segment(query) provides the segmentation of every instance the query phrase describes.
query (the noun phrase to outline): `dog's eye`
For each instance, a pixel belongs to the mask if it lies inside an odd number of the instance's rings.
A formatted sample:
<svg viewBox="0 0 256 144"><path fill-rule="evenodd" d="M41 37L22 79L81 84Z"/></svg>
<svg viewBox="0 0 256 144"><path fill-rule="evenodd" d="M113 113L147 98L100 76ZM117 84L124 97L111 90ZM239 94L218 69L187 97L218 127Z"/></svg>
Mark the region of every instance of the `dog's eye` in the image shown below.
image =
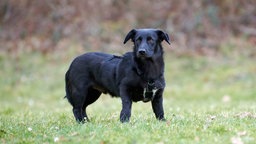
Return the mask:
<svg viewBox="0 0 256 144"><path fill-rule="evenodd" d="M142 39L140 38L139 38L135 40L137 41L135 42L140 43Z"/></svg>
<svg viewBox="0 0 256 144"><path fill-rule="evenodd" d="M148 43L152 43L150 44L154 43L154 39L153 41L152 37L148 37L147 39Z"/></svg>

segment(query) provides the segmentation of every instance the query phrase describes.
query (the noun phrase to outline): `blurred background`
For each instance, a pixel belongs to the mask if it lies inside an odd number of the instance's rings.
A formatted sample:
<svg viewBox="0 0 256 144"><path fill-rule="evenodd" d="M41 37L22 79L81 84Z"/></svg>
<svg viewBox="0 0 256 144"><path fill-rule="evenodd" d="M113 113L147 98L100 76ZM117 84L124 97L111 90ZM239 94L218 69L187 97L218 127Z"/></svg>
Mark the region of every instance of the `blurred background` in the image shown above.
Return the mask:
<svg viewBox="0 0 256 144"><path fill-rule="evenodd" d="M134 28L157 28L165 30L170 36L173 45L169 50L173 48L178 51L187 52L187 50L204 54L213 54L220 48L223 43L229 42L240 47L250 44L256 46L256 0L250 0L186 0L182 1L178 0L152 0L148 1L126 0L90 0L86 1L56 0L21 0L17 2L16 0L0 0L0 47L1 51L15 52L20 51L39 51L46 54L58 49L69 49L71 45L76 45L76 50L85 51L91 50L96 51L102 51L119 50L123 47L122 42L125 34Z"/></svg>
<svg viewBox="0 0 256 144"><path fill-rule="evenodd" d="M0 0L0 7L0 85L2 113L15 112L13 105L22 109L45 109L47 104L47 109L59 111L64 110L55 108L59 106L65 107L68 114L72 115L67 101L62 99L65 94L64 87L64 75L74 57L89 51L101 51L121 55L132 49L132 42L123 45L124 36L133 28L156 28L161 29L168 33L172 42L170 46L163 42L165 50L166 66L166 76L167 86L165 92L166 101L171 104L176 99L182 103L177 103L178 108L189 100L194 100L197 106L198 101L210 100L205 105L214 102L219 103L223 98L225 103L234 100L234 105L247 99L250 103L255 98L256 74L256 0L250 0L151 0L147 1L129 0L21 0ZM172 107L167 108L171 111Z"/></svg>

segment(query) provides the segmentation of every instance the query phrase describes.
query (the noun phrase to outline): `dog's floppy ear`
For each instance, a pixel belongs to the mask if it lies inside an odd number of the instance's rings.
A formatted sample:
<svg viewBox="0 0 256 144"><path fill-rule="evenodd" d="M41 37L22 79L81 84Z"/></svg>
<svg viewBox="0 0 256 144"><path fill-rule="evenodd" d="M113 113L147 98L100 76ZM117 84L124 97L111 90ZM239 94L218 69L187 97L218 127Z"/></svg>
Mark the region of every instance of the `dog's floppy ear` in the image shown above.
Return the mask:
<svg viewBox="0 0 256 144"><path fill-rule="evenodd" d="M156 31L160 40L162 41L165 40L170 46L170 40L168 34L160 30L158 30Z"/></svg>
<svg viewBox="0 0 256 144"><path fill-rule="evenodd" d="M136 31L137 30L133 29L126 35L124 42L123 41L124 45L128 40L132 39L133 43L134 41L134 37L136 33Z"/></svg>

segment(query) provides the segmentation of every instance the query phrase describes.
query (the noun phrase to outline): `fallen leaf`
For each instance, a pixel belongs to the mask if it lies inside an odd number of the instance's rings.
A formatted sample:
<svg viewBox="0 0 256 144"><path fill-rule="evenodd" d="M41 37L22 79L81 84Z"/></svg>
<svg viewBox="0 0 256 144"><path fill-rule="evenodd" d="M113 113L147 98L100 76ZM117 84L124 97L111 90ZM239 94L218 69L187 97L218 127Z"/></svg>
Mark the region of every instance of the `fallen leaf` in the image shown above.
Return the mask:
<svg viewBox="0 0 256 144"><path fill-rule="evenodd" d="M240 137L232 137L231 139L231 143L234 144L244 144L241 139Z"/></svg>
<svg viewBox="0 0 256 144"><path fill-rule="evenodd" d="M243 119L244 118L256 118L256 114L252 114L251 112L242 112L240 113L235 115L235 116Z"/></svg>
<svg viewBox="0 0 256 144"><path fill-rule="evenodd" d="M59 141L59 137L54 137L54 142L58 142Z"/></svg>
<svg viewBox="0 0 256 144"><path fill-rule="evenodd" d="M28 131L32 131L33 129L30 127L28 127Z"/></svg>
<svg viewBox="0 0 256 144"><path fill-rule="evenodd" d="M248 133L245 131L241 131L236 134L239 136L244 136Z"/></svg>
<svg viewBox="0 0 256 144"><path fill-rule="evenodd" d="M211 121L212 120L215 120L216 118L216 116L212 115L214 116L210 116Z"/></svg>
<svg viewBox="0 0 256 144"><path fill-rule="evenodd" d="M78 132L74 132L69 135L71 136L75 136L79 134Z"/></svg>
<svg viewBox="0 0 256 144"><path fill-rule="evenodd" d="M222 102L227 103L231 101L231 97L228 95L224 95L222 98Z"/></svg>
<svg viewBox="0 0 256 144"><path fill-rule="evenodd" d="M170 120L167 120L166 123L169 127L171 123Z"/></svg>
<svg viewBox="0 0 256 144"><path fill-rule="evenodd" d="M201 141L200 140L200 139L197 135L195 138L196 143L197 142Z"/></svg>

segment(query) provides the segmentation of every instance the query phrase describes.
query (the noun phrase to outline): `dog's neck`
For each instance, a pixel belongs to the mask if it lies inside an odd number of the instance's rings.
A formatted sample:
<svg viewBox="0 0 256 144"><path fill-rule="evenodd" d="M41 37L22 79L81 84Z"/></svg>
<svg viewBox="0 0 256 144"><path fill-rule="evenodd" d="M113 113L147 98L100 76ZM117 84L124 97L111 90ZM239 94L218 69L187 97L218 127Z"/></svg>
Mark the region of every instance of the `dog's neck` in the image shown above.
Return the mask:
<svg viewBox="0 0 256 144"><path fill-rule="evenodd" d="M135 67L136 70L138 75L140 75L140 76L143 80L147 82L152 81L154 81L161 77L164 71L164 67L163 52L161 51L162 52L157 52L153 57L149 58L142 58L144 59L139 58L134 55Z"/></svg>

